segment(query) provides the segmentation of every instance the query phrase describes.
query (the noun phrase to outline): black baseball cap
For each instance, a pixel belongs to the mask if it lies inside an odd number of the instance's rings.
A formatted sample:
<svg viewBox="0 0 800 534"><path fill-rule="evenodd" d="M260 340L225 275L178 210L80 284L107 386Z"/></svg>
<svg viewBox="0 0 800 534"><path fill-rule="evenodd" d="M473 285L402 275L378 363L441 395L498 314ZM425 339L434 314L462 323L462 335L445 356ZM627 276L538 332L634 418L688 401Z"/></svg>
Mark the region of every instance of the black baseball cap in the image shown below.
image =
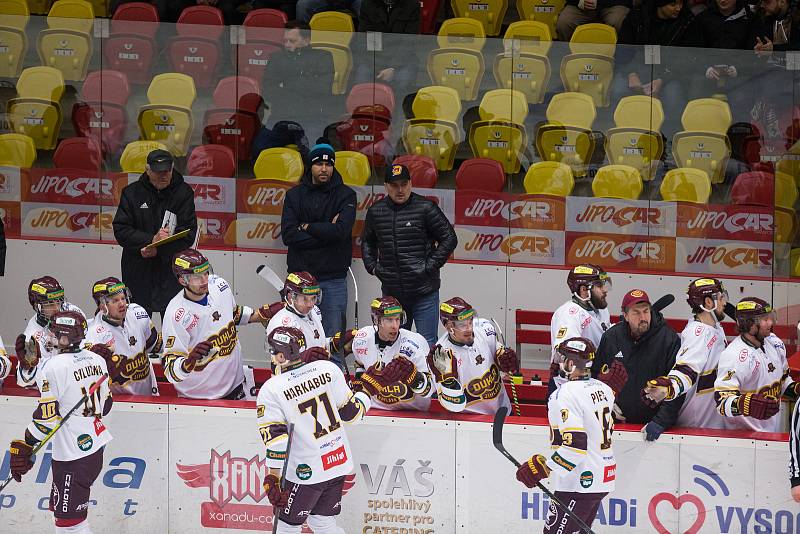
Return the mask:
<svg viewBox="0 0 800 534"><path fill-rule="evenodd" d="M392 164L387 170L385 177L385 182L387 183L400 180L411 180L410 174L406 166L399 164Z"/></svg>
<svg viewBox="0 0 800 534"><path fill-rule="evenodd" d="M152 171L161 172L171 170L174 162L172 154L165 150L157 149L150 152L147 157L147 164Z"/></svg>

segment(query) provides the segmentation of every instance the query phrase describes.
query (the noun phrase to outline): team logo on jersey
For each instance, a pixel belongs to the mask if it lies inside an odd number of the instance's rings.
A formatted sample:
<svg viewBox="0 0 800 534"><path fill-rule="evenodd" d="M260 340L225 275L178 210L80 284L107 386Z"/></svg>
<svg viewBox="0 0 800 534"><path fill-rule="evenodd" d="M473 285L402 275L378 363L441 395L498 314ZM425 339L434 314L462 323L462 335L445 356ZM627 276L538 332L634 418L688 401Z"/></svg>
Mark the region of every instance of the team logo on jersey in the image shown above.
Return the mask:
<svg viewBox="0 0 800 534"><path fill-rule="evenodd" d="M214 311L212 314L212 320L215 322L220 320L221 316L219 312L218 311Z"/></svg>
<svg viewBox="0 0 800 534"><path fill-rule="evenodd" d="M562 422L566 422L569 416L569 412L568 409L561 409L560 411Z"/></svg>
<svg viewBox="0 0 800 534"><path fill-rule="evenodd" d="M746 361L748 357L748 353L747 349L742 349L739 354L738 359L740 362L744 362Z"/></svg>
<svg viewBox="0 0 800 534"><path fill-rule="evenodd" d="M128 341L130 346L132 347L135 346L135 345L137 341L135 337L134 336L130 336Z"/></svg>
<svg viewBox="0 0 800 534"><path fill-rule="evenodd" d="M42 384L40 389L41 393L46 393L50 391L50 386L48 381L47 380L43 380Z"/></svg>
<svg viewBox="0 0 800 534"><path fill-rule="evenodd" d="M150 377L150 363L148 358L144 351L142 351L130 358L125 358L121 371L123 378L120 383L124 384L130 381L140 381Z"/></svg>
<svg viewBox="0 0 800 534"><path fill-rule="evenodd" d="M478 354L475 359L475 363L478 365L482 364L485 361L482 355L480 354Z"/></svg>
<svg viewBox="0 0 800 534"><path fill-rule="evenodd" d="M311 467L306 464L299 464L296 469L296 474L299 479L304 481L310 479L313 473Z"/></svg>
<svg viewBox="0 0 800 534"><path fill-rule="evenodd" d="M232 321L216 334L209 337L208 340L213 346L219 348L219 353L209 360L209 363L215 359L228 356L232 353L236 345L237 339L237 330L233 321Z"/></svg>
<svg viewBox="0 0 800 534"><path fill-rule="evenodd" d="M723 378L723 381L728 381L732 379L735 374L735 370L732 369L727 371Z"/></svg>
<svg viewBox="0 0 800 534"><path fill-rule="evenodd" d="M558 339L560 339L564 338L567 332L567 327L560 327L556 335L557 340Z"/></svg>
<svg viewBox="0 0 800 534"><path fill-rule="evenodd" d="M175 340L175 337L173 336L169 336L166 341L165 343L165 347L166 349L170 349L173 348Z"/></svg>
<svg viewBox="0 0 800 534"><path fill-rule="evenodd" d="M86 434L80 434L77 439L77 445L80 450L85 452L91 449L93 445L93 440L90 435Z"/></svg>
<svg viewBox="0 0 800 534"><path fill-rule="evenodd" d="M315 339L319 339L320 337L319 331L316 328L314 331L314 337Z"/></svg>
<svg viewBox="0 0 800 534"><path fill-rule="evenodd" d="M264 416L265 410L265 406L263 405L258 405L257 408L257 417L260 418Z"/></svg>
<svg viewBox="0 0 800 534"><path fill-rule="evenodd" d="M377 400L386 405L391 405L396 404L404 400L409 400L414 395L405 384L401 382L387 385L382 390L377 396Z"/></svg>
<svg viewBox="0 0 800 534"><path fill-rule="evenodd" d="M480 377L469 382L465 389L466 393L475 399L480 400L490 400L496 398L500 393L502 385L500 379L499 368L493 363L488 370Z"/></svg>
<svg viewBox="0 0 800 534"><path fill-rule="evenodd" d="M770 362L767 367L768 371L769 372L771 373L775 371L775 367L773 363Z"/></svg>
<svg viewBox="0 0 800 534"><path fill-rule="evenodd" d="M583 471L580 476L580 483L583 488L588 488L592 486L594 479L593 473L590 471Z"/></svg>
<svg viewBox="0 0 800 534"><path fill-rule="evenodd" d="M323 470L328 470L340 465L345 464L348 458L344 446L342 445L336 449L321 456L321 459Z"/></svg>
<svg viewBox="0 0 800 534"><path fill-rule="evenodd" d="M604 473L603 482L609 482L615 480L616 472L616 464L611 465L604 466Z"/></svg>

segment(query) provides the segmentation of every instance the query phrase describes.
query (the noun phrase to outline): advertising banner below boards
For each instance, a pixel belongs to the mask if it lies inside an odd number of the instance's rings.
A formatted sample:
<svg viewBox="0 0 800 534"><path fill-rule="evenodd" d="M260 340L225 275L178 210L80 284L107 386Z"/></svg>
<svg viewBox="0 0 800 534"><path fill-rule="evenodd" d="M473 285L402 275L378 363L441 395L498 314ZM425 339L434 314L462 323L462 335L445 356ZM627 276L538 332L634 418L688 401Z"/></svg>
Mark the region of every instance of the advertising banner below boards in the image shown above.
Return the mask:
<svg viewBox="0 0 800 534"><path fill-rule="evenodd" d="M672 202L637 200L628 200L592 197L567 197L566 230L574 232L674 237L676 232L676 205Z"/></svg>
<svg viewBox="0 0 800 534"><path fill-rule="evenodd" d="M21 192L23 201L48 203L114 206L118 206L122 190L128 183L128 173L106 173L99 170L87 170L67 168L56 168L48 169L32 168L21 174Z"/></svg>
<svg viewBox="0 0 800 534"><path fill-rule="evenodd" d="M505 227L471 226L456 225L455 229L458 239L458 245L453 254L455 259L535 264L558 265L564 265L564 231L537 230Z"/></svg>
<svg viewBox="0 0 800 534"><path fill-rule="evenodd" d="M236 227L237 213L204 212L198 211L196 213L198 225L199 241L198 239L199 246L210 246L232 248L236 246Z"/></svg>
<svg viewBox="0 0 800 534"><path fill-rule="evenodd" d="M20 203L11 201L0 201L0 218L3 222L5 234L6 238L20 238L21 224Z"/></svg>
<svg viewBox="0 0 800 534"><path fill-rule="evenodd" d="M604 267L622 269L664 271L670 272L675 270L675 237L657 237L637 235L624 235L566 232L566 265L573 265L587 263L596 264Z"/></svg>
<svg viewBox="0 0 800 534"><path fill-rule="evenodd" d="M722 239L677 238L676 243L676 261L675 270L693 273L748 275L753 276L772 276L774 263L773 242L754 242L734 241Z"/></svg>
<svg viewBox="0 0 800 534"><path fill-rule="evenodd" d="M236 219L226 232L225 241L235 234L236 247L263 250L287 250L281 239L281 218L280 214L261 215L244 213L238 213Z"/></svg>
<svg viewBox="0 0 800 534"><path fill-rule="evenodd" d="M0 201L15 201L19 202L21 199L21 174L24 174L28 170L15 167L8 167L0 166Z"/></svg>
<svg viewBox="0 0 800 534"><path fill-rule="evenodd" d="M21 202L21 237L47 237L74 240L89 240L116 243L113 231L113 221L116 211L116 207L91 205L39 203Z"/></svg>
<svg viewBox="0 0 800 534"><path fill-rule="evenodd" d="M564 230L566 202L566 198L547 195L522 195L472 190L459 191L455 192L455 225L537 229L542 230Z"/></svg>
<svg viewBox="0 0 800 534"><path fill-rule="evenodd" d="M768 242L772 241L775 227L773 209L765 206L722 205L686 203L677 203L677 237L683 237Z"/></svg>
<svg viewBox="0 0 800 534"><path fill-rule="evenodd" d="M192 188L194 192L195 206L197 211L211 212L234 213L236 212L237 199L236 194L236 180L231 178L200 177L194 176L184 176L185 180Z"/></svg>

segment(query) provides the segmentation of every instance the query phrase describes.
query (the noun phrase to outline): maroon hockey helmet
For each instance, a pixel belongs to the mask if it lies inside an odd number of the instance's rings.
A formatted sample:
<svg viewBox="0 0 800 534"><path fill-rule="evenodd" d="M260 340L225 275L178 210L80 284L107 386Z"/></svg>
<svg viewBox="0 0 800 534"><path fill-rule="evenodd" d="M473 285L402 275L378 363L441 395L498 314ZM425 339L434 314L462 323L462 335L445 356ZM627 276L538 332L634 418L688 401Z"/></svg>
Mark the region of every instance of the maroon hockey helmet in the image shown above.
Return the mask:
<svg viewBox="0 0 800 534"><path fill-rule="evenodd" d="M373 324L377 326L381 318L387 317L400 316L401 325L406 322L406 316L401 304L395 297L389 296L383 296L383 297L375 299L370 303L370 310Z"/></svg>
<svg viewBox="0 0 800 534"><path fill-rule="evenodd" d="M31 305L38 313L37 305L57 301L63 303L65 300L65 293L64 289L58 281L53 276L45 276L43 277L34 279L29 283L28 290L28 297Z"/></svg>
<svg viewBox="0 0 800 534"><path fill-rule="evenodd" d="M700 309L704 309L704 302L706 297L717 300L721 294L727 300L728 295L721 281L715 278L699 278L690 283L687 290L687 302L693 310Z"/></svg>
<svg viewBox="0 0 800 534"><path fill-rule="evenodd" d="M291 327L279 326L269 333L267 341L272 355L282 353L287 360L296 360L299 356L306 348L306 343L304 335L301 330Z"/></svg>
<svg viewBox="0 0 800 534"><path fill-rule="evenodd" d="M460 297L454 297L440 304L440 319L442 324L446 326L448 322L465 321L463 320L472 319L476 314L473 306Z"/></svg>
<svg viewBox="0 0 800 534"><path fill-rule="evenodd" d="M68 310L58 312L51 317L48 328L52 335L58 340L63 336L67 337L71 347L79 346L84 339L87 328L87 323L83 315L76 311Z"/></svg>
<svg viewBox="0 0 800 534"><path fill-rule="evenodd" d="M210 272L210 264L208 260L203 254L196 250L190 248L179 252L174 255L172 263L172 268L173 272L178 279L184 276L199 274Z"/></svg>
<svg viewBox="0 0 800 534"><path fill-rule="evenodd" d="M95 282L92 287L92 296L95 302L98 306L106 299L120 292L124 292L129 302L130 300L130 293L126 285L117 278L115 277L108 277Z"/></svg>
<svg viewBox="0 0 800 534"><path fill-rule="evenodd" d="M594 285L605 284L611 285L611 278L603 268L592 264L582 264L572 268L569 273L567 279L567 285L572 293L578 293L580 286L586 286L590 290Z"/></svg>
<svg viewBox="0 0 800 534"><path fill-rule="evenodd" d="M591 340L583 337L573 337L563 341L558 345L557 350L563 357L563 361L572 360L577 368L582 369L590 369L595 357L595 347Z"/></svg>
<svg viewBox="0 0 800 534"><path fill-rule="evenodd" d="M772 306L764 300L757 297L745 297L737 304L735 313L737 325L739 332L748 332L760 317L766 315L772 315L774 320L775 315Z"/></svg>
<svg viewBox="0 0 800 534"><path fill-rule="evenodd" d="M317 305L321 301L322 293L317 280L313 275L306 271L301 271L288 274L284 282L283 295L287 298L290 293L304 295L317 296Z"/></svg>

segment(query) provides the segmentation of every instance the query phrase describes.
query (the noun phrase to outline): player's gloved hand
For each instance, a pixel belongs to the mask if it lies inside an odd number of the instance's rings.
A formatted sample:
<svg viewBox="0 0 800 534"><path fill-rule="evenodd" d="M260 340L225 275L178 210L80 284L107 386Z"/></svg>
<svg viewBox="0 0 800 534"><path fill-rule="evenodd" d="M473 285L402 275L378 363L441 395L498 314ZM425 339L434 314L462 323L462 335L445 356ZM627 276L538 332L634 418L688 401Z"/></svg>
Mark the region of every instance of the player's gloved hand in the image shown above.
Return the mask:
<svg viewBox="0 0 800 534"><path fill-rule="evenodd" d="M254 314L255 320L266 327L271 319L280 311L285 308L285 303L281 301L280 302L276 302L270 305L264 305L257 309Z"/></svg>
<svg viewBox="0 0 800 534"><path fill-rule="evenodd" d="M519 370L518 359L515 350L508 347L500 347L495 354L497 364L502 372L512 374L517 374Z"/></svg>
<svg viewBox="0 0 800 534"><path fill-rule="evenodd" d="M21 482L22 476L26 474L33 466L32 455L33 447L22 440L13 440L10 445L10 468L12 477L18 482Z"/></svg>
<svg viewBox="0 0 800 534"><path fill-rule="evenodd" d="M786 400L795 401L800 397L800 382L793 382L788 385L786 389L783 393L783 396Z"/></svg>
<svg viewBox="0 0 800 534"><path fill-rule="evenodd" d="M263 485L269 501L273 507L282 508L288 504L289 490L281 490L279 478L273 474L268 474L264 480Z"/></svg>
<svg viewBox="0 0 800 534"><path fill-rule="evenodd" d="M299 357L303 363L309 363L320 360L328 360L330 357L329 353L322 347L312 347L304 351L299 354Z"/></svg>
<svg viewBox="0 0 800 534"><path fill-rule="evenodd" d="M621 361L615 359L609 368L609 366L604 366L598 376L599 380L607 384L613 391L615 395L619 395L628 380L628 373Z"/></svg>
<svg viewBox="0 0 800 534"><path fill-rule="evenodd" d="M646 442L647 441L656 441L665 430L661 425L653 421L651 421L644 426L641 431Z"/></svg>
<svg viewBox="0 0 800 534"><path fill-rule="evenodd" d="M125 358L119 355L114 355L112 350L106 345L101 343L98 343L91 346L88 350L101 356L105 360L109 375L112 381L119 382L124 368L124 360Z"/></svg>
<svg viewBox="0 0 800 534"><path fill-rule="evenodd" d="M350 354L352 351L352 342L358 331L354 329L348 329L337 333L330 339L330 349L331 353L337 353Z"/></svg>
<svg viewBox="0 0 800 534"><path fill-rule="evenodd" d="M641 401L647 406L652 409L657 408L659 404L665 400L673 400L676 396L676 391L672 379L668 376L660 376L647 382L641 393Z"/></svg>
<svg viewBox="0 0 800 534"><path fill-rule="evenodd" d="M354 382L355 389L363 391L371 397L379 395L383 390L383 382L384 380L381 371L374 364L365 371L359 375Z"/></svg>
<svg viewBox="0 0 800 534"><path fill-rule="evenodd" d="M416 382L418 373L416 367L410 360L403 356L397 356L383 369L381 374L383 378L383 382L387 384L392 384L397 382L401 382L410 386Z"/></svg>
<svg viewBox="0 0 800 534"><path fill-rule="evenodd" d="M216 352L212 353L213 345L207 341L202 341L196 345L185 359L182 365L185 372L191 372L198 366L202 369L211 355L212 355Z"/></svg>
<svg viewBox="0 0 800 534"><path fill-rule="evenodd" d="M551 471L547 466L545 456L536 454L519 466L516 472L516 478L528 488L533 488L543 479L548 477Z"/></svg>
<svg viewBox="0 0 800 534"><path fill-rule="evenodd" d="M436 381L440 384L450 379L457 380L457 361L451 349L444 349L438 344L431 348L427 357L428 365Z"/></svg>
<svg viewBox="0 0 800 534"><path fill-rule="evenodd" d="M20 367L25 370L29 370L37 366L41 356L40 353L39 345L33 337L26 339L24 334L20 334L15 341L15 351Z"/></svg>
<svg viewBox="0 0 800 534"><path fill-rule="evenodd" d="M767 396L755 393L747 393L739 396L734 406L737 410L739 415L752 417L756 419L763 420L769 419L779 412L780 406L780 401L772 396Z"/></svg>

